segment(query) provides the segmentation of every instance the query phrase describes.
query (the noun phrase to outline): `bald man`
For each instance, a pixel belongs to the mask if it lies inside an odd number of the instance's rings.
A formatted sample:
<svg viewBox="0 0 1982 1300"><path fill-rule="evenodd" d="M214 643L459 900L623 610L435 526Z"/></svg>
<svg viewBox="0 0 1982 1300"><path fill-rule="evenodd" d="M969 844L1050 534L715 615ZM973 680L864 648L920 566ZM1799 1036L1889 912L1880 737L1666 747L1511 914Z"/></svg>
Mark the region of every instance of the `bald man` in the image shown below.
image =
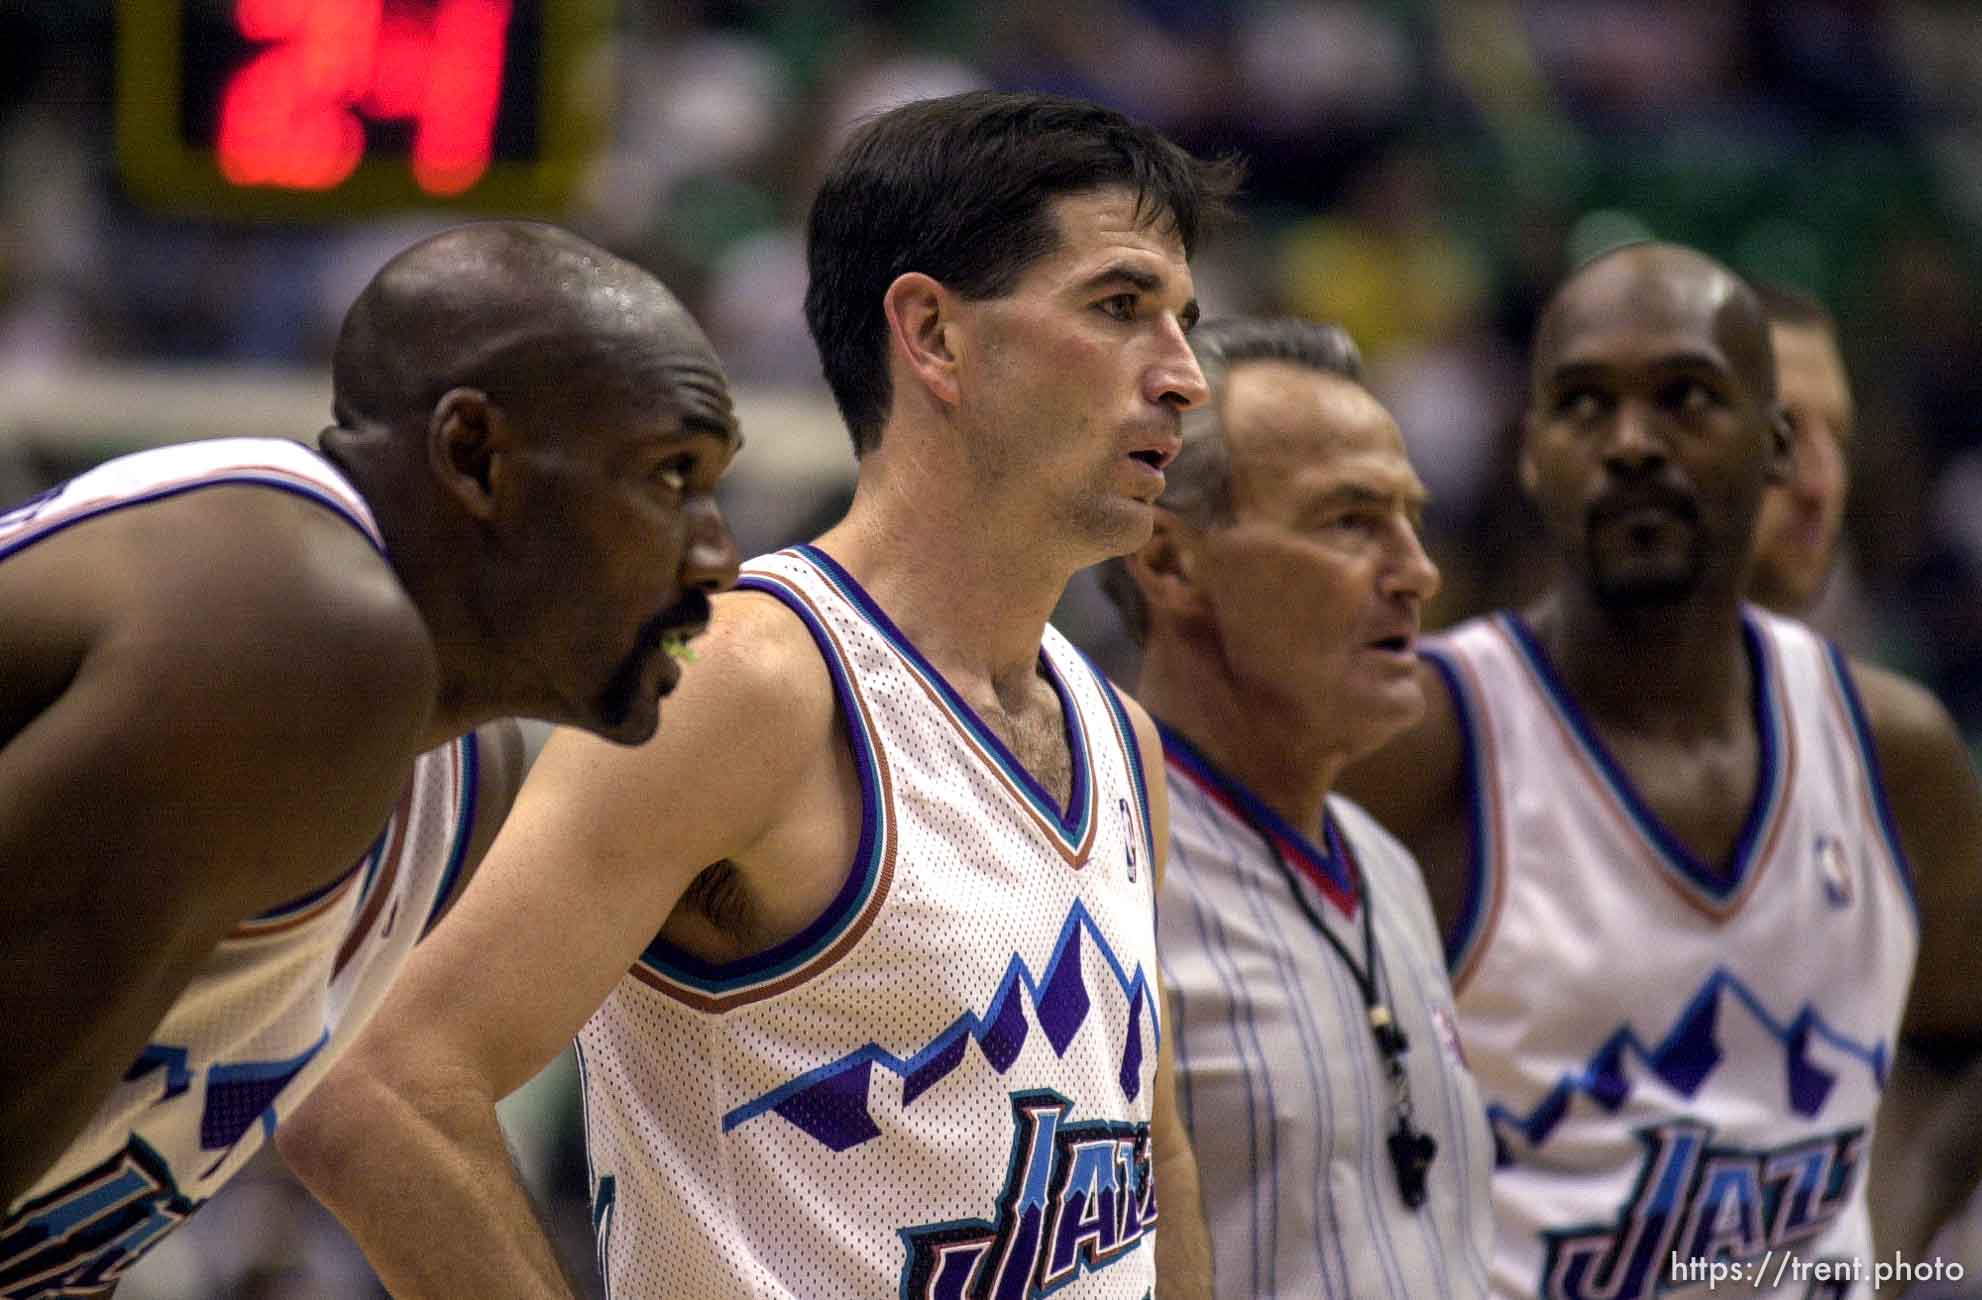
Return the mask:
<svg viewBox="0 0 1982 1300"><path fill-rule="evenodd" d="M648 738L680 671L668 651L707 622L709 593L733 581L737 556L712 492L738 441L724 378L701 332L663 286L637 268L548 225L491 222L446 232L399 255L365 289L345 321L333 362L334 419L316 451L275 438L191 443L116 460L0 515L0 1199L0 1294L14 1300L103 1289L244 1164L362 1025L414 942L444 910L505 809L516 780L515 747L478 744L475 729L518 714L567 723L624 743Z"/></svg>
<svg viewBox="0 0 1982 1300"><path fill-rule="evenodd" d="M1761 495L1790 469L1766 320L1752 292L1722 265L1686 248L1648 243L1610 253L1574 273L1548 305L1535 340L1520 476L1554 543L1561 575L1532 607L1475 620L1425 644L1426 720L1351 773L1344 785L1417 853L1444 931L1463 1037L1496 1137L1496 1296L1698 1296L1734 1281L1758 1295L1871 1295L1867 1160L1876 1106L1902 1037L1960 1055L1978 1043L1975 853L1982 840L1982 794L1948 715L1917 685L1846 658L1801 626L1742 603ZM1845 1282L1813 1275L1818 1260L1845 1264Z"/></svg>

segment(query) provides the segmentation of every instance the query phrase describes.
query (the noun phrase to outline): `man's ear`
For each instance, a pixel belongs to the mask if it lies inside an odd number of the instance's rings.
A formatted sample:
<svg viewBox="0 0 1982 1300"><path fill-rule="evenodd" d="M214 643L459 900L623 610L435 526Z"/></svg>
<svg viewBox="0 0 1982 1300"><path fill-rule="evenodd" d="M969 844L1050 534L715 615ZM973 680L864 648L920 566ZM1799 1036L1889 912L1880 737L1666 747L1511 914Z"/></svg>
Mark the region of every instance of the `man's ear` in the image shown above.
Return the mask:
<svg viewBox="0 0 1982 1300"><path fill-rule="evenodd" d="M897 277L884 294L883 305L889 327L891 351L902 355L908 370L939 402L956 405L960 396L954 333L957 298L940 282L920 272L908 272Z"/></svg>
<svg viewBox="0 0 1982 1300"><path fill-rule="evenodd" d="M1778 401L1772 404L1770 411L1765 479L1771 486L1782 486L1792 481L1795 470L1795 419L1784 403Z"/></svg>
<svg viewBox="0 0 1982 1300"><path fill-rule="evenodd" d="M1209 609L1204 592L1197 582L1202 560L1198 545L1201 535L1169 510L1159 506L1154 509L1154 524L1150 540L1124 560L1152 614L1160 610L1173 619L1200 616Z"/></svg>
<svg viewBox="0 0 1982 1300"><path fill-rule="evenodd" d="M487 521L498 512L498 494L508 440L505 416L481 390L457 387L446 392L436 404L430 417L427 441L429 467L443 490L456 499L471 518Z"/></svg>

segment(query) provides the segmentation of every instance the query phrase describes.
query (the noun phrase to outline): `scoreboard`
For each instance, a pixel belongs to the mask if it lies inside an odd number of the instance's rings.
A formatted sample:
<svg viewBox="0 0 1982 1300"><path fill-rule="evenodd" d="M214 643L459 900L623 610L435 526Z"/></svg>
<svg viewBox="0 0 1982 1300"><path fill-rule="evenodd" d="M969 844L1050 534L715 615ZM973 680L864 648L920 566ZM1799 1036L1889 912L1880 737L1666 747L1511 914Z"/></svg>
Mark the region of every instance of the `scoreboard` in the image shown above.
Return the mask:
<svg viewBox="0 0 1982 1300"><path fill-rule="evenodd" d="M450 207L482 211L556 213L601 139L610 106L610 0L118 0L116 109L119 169L134 198L167 211L223 217L320 219L399 208Z"/></svg>

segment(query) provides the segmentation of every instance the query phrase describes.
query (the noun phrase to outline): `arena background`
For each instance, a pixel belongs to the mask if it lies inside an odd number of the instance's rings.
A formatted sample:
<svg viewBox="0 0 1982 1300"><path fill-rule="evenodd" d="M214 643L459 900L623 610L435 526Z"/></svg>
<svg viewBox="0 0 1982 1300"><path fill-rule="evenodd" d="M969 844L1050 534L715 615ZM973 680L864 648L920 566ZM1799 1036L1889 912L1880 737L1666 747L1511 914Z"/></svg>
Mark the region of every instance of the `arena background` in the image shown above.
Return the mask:
<svg viewBox="0 0 1982 1300"><path fill-rule="evenodd" d="M1208 315L1278 309L1342 321L1354 332L1434 494L1429 539L1447 579L1431 621L1444 623L1529 592L1545 573L1510 470L1525 338L1543 296L1568 265L1613 243L1649 234L1694 243L1752 274L1812 291L1837 313L1860 405L1846 566L1817 619L1850 648L1918 675L1938 691L1975 742L1982 724L1982 5L1924 0L1336 0L931 0L899 4L533 0L0 0L0 504L125 449L226 433L312 438L328 418L327 354L339 314L388 253L423 233L475 214L525 212L562 221L653 268L686 299L710 333L737 387L749 444L724 492L746 554L809 535L844 504L853 466L801 318L803 216L818 167L852 121L891 101L979 86L1049 89L1099 99L1152 121L1200 153L1240 152L1252 163L1242 223L1198 259L1197 284ZM266 1161L138 1269L119 1299L382 1295L334 1223ZM256 142L252 69L305 38L353 52L384 57L345 103L363 125L362 160L281 132ZM581 1269L590 1255L571 1073L561 1065L506 1106L520 1160ZM486 157L420 158L421 79L465 59L497 97ZM1110 668L1127 670L1127 648L1091 585L1080 581L1056 618ZM504 18L508 34L481 65L442 29L446 14Z"/></svg>

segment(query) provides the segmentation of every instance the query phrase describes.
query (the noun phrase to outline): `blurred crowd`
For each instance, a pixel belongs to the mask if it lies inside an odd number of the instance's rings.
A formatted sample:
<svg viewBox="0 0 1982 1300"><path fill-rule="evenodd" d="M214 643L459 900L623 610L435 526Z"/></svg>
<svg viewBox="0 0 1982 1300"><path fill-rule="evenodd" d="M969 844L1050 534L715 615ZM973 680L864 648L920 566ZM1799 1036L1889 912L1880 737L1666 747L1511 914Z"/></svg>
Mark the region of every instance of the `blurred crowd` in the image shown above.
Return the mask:
<svg viewBox="0 0 1982 1300"><path fill-rule="evenodd" d="M1434 623L1523 596L1543 575L1511 469L1527 336L1543 298L1569 265L1611 244L1649 234L1695 244L1754 277L1808 290L1834 310L1859 401L1847 564L1817 618L1851 646L1934 685L1971 737L1982 741L1982 6L1948 0L1018 0L1012 3L618 0L610 139L562 221L655 269L695 310L740 387L825 392L803 320L803 219L817 169L852 121L899 99L985 86L1055 90L1109 102L1159 126L1200 154L1241 153L1251 162L1242 223L1210 247L1195 269L1207 314L1278 309L1341 322L1355 335L1434 495L1429 538L1447 578ZM129 361L324 366L337 317L387 252L452 217L429 213L336 224L260 224L161 217L121 192L112 144L113 0L0 0L0 374ZM1111 664L1110 631L1077 591L1067 620ZM557 1179L575 1194L582 1176L556 1155ZM776 544L752 529L744 500L739 536Z"/></svg>
<svg viewBox="0 0 1982 1300"><path fill-rule="evenodd" d="M1829 611L1846 640L1934 682L1972 735L1982 727L1982 293L1982 7L1929 0L1305 0L1018 0L1015 4L621 0L613 49L611 137L564 220L658 270L703 319L739 386L823 389L802 318L802 219L818 164L853 120L896 99L987 85L1058 90L1120 105L1203 153L1241 152L1252 163L1243 224L1209 250L1198 276L1210 312L1280 309L1341 321L1357 336L1435 494L1434 541L1448 580L1441 621L1522 592L1531 536L1507 472L1526 336L1539 301L1568 264L1611 243L1649 233L1705 247L1749 274L1809 290L1837 312L1861 407L1850 570ZM446 217L423 214L328 226L168 219L141 210L119 190L111 142L113 7L109 0L47 5L0 0L0 370L131 359L322 364L339 313L388 250Z"/></svg>

